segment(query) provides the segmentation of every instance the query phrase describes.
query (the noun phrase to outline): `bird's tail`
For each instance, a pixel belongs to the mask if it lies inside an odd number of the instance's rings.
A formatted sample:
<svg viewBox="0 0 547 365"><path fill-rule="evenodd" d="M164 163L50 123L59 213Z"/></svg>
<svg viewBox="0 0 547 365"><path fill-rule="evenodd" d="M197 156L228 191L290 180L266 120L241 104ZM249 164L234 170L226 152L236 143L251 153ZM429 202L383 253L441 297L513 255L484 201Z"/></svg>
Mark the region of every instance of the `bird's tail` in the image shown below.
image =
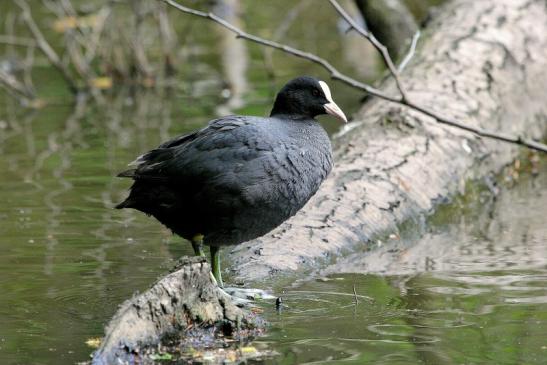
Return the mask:
<svg viewBox="0 0 547 365"><path fill-rule="evenodd" d="M123 171L118 174L117 177L126 177L131 178L135 177L135 175L136 169L129 169L124 171Z"/></svg>
<svg viewBox="0 0 547 365"><path fill-rule="evenodd" d="M131 208L135 206L134 201L132 198L131 193L124 201L120 203L115 206L116 209ZM129 169L119 173L117 176L118 177L134 178L136 170L134 169Z"/></svg>

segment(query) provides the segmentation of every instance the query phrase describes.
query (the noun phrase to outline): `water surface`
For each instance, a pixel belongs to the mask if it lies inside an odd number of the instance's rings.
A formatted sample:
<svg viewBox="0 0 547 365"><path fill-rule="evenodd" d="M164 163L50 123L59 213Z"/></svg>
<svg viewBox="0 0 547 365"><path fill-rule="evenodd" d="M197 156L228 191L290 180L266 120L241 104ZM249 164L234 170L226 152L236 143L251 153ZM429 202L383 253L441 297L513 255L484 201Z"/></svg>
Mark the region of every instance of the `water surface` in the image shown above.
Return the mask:
<svg viewBox="0 0 547 365"><path fill-rule="evenodd" d="M231 44L208 27L204 32L195 32L195 43L205 42L211 47L195 47L191 41L184 45L191 56L180 72L180 85L163 95L151 90L118 90L107 96L107 103L99 108L91 102L74 105L61 80L46 66L33 72L40 93L50 105L38 111L23 110L4 94L0 94L0 314L0 364L68 364L87 359L92 349L85 344L86 339L103 336L103 327L123 301L139 290L145 289L172 266L177 257L192 253L189 245L143 214L111 208L125 196L129 181L113 178L129 161L169 137L198 128L220 112L233 109L244 114L267 115L274 92L289 78L301 74L327 75L310 63L272 54L276 75L272 80L264 74L264 52L254 45L239 51L248 55L247 81L237 83L243 91L238 102L226 103L222 86L233 70L226 69L230 60L222 61L222 47ZM270 364L333 363L424 364L545 364L547 305L546 275L547 239L547 171L544 165L538 178L525 177L511 189L504 188L495 202L487 191L446 207L430 221L426 232L420 223L401 233L402 238L386 238L322 270L317 279L306 280L285 288L273 288L288 306L279 314L266 302L264 315L272 325L266 337L257 340L252 345L276 350L281 355L264 362ZM314 12L302 11L303 19L290 27L285 37L292 44L324 55L342 55L335 63L347 72L358 72L355 64L343 58L360 43L344 38L328 6L314 6ZM274 15L291 7L288 0L257 7L244 20L249 29L268 36L280 29ZM362 95L342 85L332 84L333 94L348 115L357 109ZM323 25L310 34L305 26L314 20ZM13 11L8 2L0 2L0 11ZM325 125L332 133L338 126L326 118ZM40 25L47 29L48 19L41 19Z"/></svg>
<svg viewBox="0 0 547 365"><path fill-rule="evenodd" d="M274 326L267 337L258 341L277 349L285 360L273 360L268 363L443 364L544 364L547 352L547 222L545 216L547 204L547 167L545 163L538 178L526 178L511 189L505 190L494 200L488 190L482 190L441 209L432 221L427 233L422 238L388 238L367 249L367 253L359 252L342 259L323 271L324 277L286 288L283 296L288 307L280 315L268 314ZM406 232L412 237L416 232ZM358 302L354 298L354 287Z"/></svg>

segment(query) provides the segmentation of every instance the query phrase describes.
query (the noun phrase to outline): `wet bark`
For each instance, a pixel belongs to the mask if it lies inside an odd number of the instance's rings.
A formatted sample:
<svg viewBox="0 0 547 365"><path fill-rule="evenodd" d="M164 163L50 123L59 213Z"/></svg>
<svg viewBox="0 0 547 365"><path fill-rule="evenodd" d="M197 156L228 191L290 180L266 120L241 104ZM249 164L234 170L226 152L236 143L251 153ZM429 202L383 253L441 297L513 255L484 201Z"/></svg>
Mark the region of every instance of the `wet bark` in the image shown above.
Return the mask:
<svg viewBox="0 0 547 365"><path fill-rule="evenodd" d="M398 231L406 221L419 220L435 211L435 207L465 190L465 182L498 171L521 151L515 146L477 137L469 133L437 124L431 119L408 109L376 99L365 104L345 131L334 138L335 168L320 190L297 215L266 236L234 248L231 257L233 274L243 280L263 279L282 273L289 274L335 260L340 254L361 251L373 238ZM455 0L443 6L425 31L416 54L402 76L410 98L427 107L468 123L494 130L540 139L547 130L547 4L542 0ZM393 83L387 79L382 89L396 93Z"/></svg>
<svg viewBox="0 0 547 365"><path fill-rule="evenodd" d="M181 348L185 342L190 342L194 348L201 342L206 346L223 347L222 336L246 337L255 334L262 326L260 320L247 311L235 306L218 288L210 277L210 267L203 258L184 258L177 269L157 282L147 291L123 303L106 328L106 335L99 349L94 353L92 365L102 365L124 363L137 363L142 364L155 363L150 356L160 343L168 349L170 345Z"/></svg>

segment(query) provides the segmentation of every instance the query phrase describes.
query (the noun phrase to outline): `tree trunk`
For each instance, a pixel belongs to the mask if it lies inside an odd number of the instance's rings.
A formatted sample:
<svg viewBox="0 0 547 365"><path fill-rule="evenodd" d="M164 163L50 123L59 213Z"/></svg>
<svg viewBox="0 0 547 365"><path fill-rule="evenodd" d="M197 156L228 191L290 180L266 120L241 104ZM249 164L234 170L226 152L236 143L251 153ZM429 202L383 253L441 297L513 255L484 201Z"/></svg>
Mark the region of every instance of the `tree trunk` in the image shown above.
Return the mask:
<svg viewBox="0 0 547 365"><path fill-rule="evenodd" d="M264 279L277 273L290 273L311 268L312 264L353 251L375 237L394 232L406 221L419 219L433 212L437 206L456 194L464 192L466 181L480 178L498 171L518 154L519 150L516 146L480 138L467 132L437 124L430 118L405 108L376 98L365 104L355 117L355 121L334 139L335 153L335 168L320 190L297 215L269 234L259 239L235 247L231 253L232 269L237 277L248 280ZM423 35L416 55L402 76L411 99L425 106L467 123L498 131L540 139L547 128L547 3L543 0L455 0L442 7ZM393 84L389 79L383 86L384 90L397 93Z"/></svg>

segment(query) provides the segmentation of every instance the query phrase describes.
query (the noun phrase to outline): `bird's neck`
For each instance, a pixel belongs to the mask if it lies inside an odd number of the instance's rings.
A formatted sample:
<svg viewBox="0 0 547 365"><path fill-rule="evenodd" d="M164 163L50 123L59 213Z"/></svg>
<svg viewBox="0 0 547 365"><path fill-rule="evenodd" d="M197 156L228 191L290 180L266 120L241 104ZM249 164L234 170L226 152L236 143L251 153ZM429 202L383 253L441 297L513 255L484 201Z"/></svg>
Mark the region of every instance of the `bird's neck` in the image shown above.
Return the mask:
<svg viewBox="0 0 547 365"><path fill-rule="evenodd" d="M270 112L270 117L281 119L288 119L296 121L312 120L316 120L314 118L300 113L289 113L285 111L281 112L279 112L272 110L271 114Z"/></svg>
<svg viewBox="0 0 547 365"><path fill-rule="evenodd" d="M294 120L306 120L313 119L313 116L308 113L303 112L301 106L291 102L282 97L282 95L278 95L275 101L272 109L270 115L271 117L286 118Z"/></svg>

